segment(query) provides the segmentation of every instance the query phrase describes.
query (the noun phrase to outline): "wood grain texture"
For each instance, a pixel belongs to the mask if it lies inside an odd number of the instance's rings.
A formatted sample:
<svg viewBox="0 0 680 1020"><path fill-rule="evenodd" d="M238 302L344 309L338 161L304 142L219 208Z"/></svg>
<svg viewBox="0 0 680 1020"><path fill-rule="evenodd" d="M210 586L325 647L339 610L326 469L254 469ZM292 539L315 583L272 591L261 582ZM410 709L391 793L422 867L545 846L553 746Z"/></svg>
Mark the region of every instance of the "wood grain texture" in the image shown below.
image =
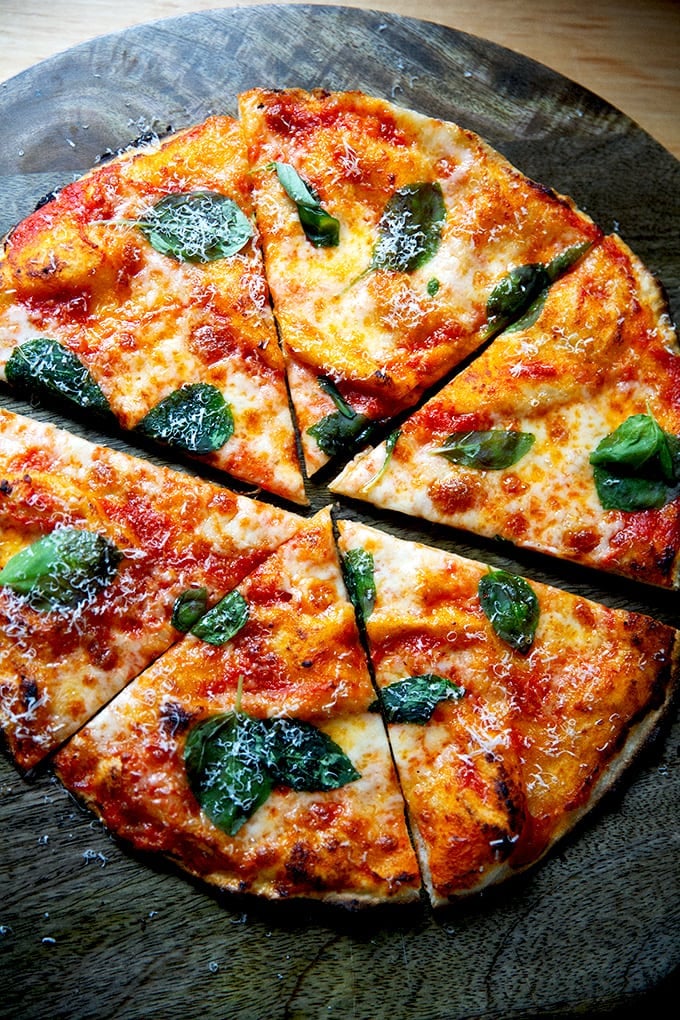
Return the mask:
<svg viewBox="0 0 680 1020"><path fill-rule="evenodd" d="M379 0L351 0L350 7L386 9L396 14L418 17L484 38L536 59L602 96L642 126L680 159L680 65L676 57L680 49L680 7L676 0L540 0L442 0ZM214 0L115 0L64 0L56 6L40 0L4 0L0 7L0 36L4 40L2 77L9 77L58 52L97 36L153 20L215 7ZM256 5L259 0L240 0L240 6Z"/></svg>
<svg viewBox="0 0 680 1020"><path fill-rule="evenodd" d="M655 1006L679 963L680 723L674 715L619 787L541 866L504 887L433 916L426 908L353 916L298 904L269 905L221 898L163 865L116 844L46 771L30 780L19 777L7 758L0 759L0 919L1 1014L29 1020L60 1020L212 1017L245 1020L346 1020L492 1018L629 1015ZM212 11L144 26L95 40L16 77L0 93L3 133L0 161L0 231L28 213L42 194L87 169L104 150L123 144L148 127L182 127L214 111L234 113L237 91L256 85L362 89L473 128L536 179L571 195L608 231L616 228L666 285L676 316L680 310L680 206L680 163L613 107L554 72L478 38L391 14L326 7L285 6ZM424 524L347 507L347 514L620 606L640 609L677 624L677 597ZM93 433L83 421L70 426L76 432L126 448L122 437ZM312 493L315 507L329 502L322 478ZM31 411L2 388L0 402L17 410Z"/></svg>

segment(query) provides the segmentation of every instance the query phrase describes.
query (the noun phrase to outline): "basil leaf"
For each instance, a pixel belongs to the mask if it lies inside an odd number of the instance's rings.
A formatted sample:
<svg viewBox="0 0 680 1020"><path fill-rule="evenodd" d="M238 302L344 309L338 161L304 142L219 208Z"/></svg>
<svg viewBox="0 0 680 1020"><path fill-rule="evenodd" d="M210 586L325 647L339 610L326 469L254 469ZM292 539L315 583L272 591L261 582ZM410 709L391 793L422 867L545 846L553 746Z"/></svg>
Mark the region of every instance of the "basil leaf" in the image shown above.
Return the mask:
<svg viewBox="0 0 680 1020"><path fill-rule="evenodd" d="M680 493L680 438L665 432L650 414L638 414L629 417L612 433L602 439L590 456L596 489L603 509L633 512L660 508L675 498Z"/></svg>
<svg viewBox="0 0 680 1020"><path fill-rule="evenodd" d="M233 836L267 799L273 787L273 781L267 767L267 723L240 712L230 712L209 717L192 728L187 737L184 749L184 762L190 787L200 806L214 824Z"/></svg>
<svg viewBox="0 0 680 1020"><path fill-rule="evenodd" d="M444 700L460 700L465 693L464 689L448 679L435 674L428 673L403 679L381 689L379 698L370 707L370 711L381 711L387 723L413 723L423 725L430 720L438 704Z"/></svg>
<svg viewBox="0 0 680 1020"><path fill-rule="evenodd" d="M549 288L545 288L531 304L523 315L514 322L507 326L505 332L510 333L520 332L527 329L534 325L538 318L545 304L549 292Z"/></svg>
<svg viewBox="0 0 680 1020"><path fill-rule="evenodd" d="M529 583L522 578L502 570L491 570L481 578L478 587L478 596L483 610L496 634L518 651L524 653L528 651L532 644L539 619L540 611L537 596Z"/></svg>
<svg viewBox="0 0 680 1020"><path fill-rule="evenodd" d="M300 222L307 239L316 247L333 247L339 245L339 221L319 206L311 207L300 205L298 211Z"/></svg>
<svg viewBox="0 0 680 1020"><path fill-rule="evenodd" d="M529 451L535 440L534 434L513 430L458 431L449 435L441 447L432 451L453 463L485 470L502 470L515 464Z"/></svg>
<svg viewBox="0 0 680 1020"><path fill-rule="evenodd" d="M275 170L278 179L287 194L295 204L310 207L320 206L318 197L290 164L274 161L267 167Z"/></svg>
<svg viewBox="0 0 680 1020"><path fill-rule="evenodd" d="M350 448L368 440L376 423L363 414L355 412L345 400L331 381L323 377L318 378L319 387L330 396L338 410L326 416L307 429L307 433L315 439L320 449L329 456L336 456L345 452Z"/></svg>
<svg viewBox="0 0 680 1020"><path fill-rule="evenodd" d="M238 710L211 716L198 723L188 734L184 750L184 762L190 787L202 809L215 824L231 835L235 835L243 825L267 799L276 783L298 791L325 791L338 788L361 777L349 758L331 738L310 723L291 719L256 719Z"/></svg>
<svg viewBox="0 0 680 1020"><path fill-rule="evenodd" d="M637 414L626 419L614 432L603 438L590 456L590 462L594 465L605 465L620 464L636 469L641 467L664 449L664 453L669 454L665 434L654 418L647 414Z"/></svg>
<svg viewBox="0 0 680 1020"><path fill-rule="evenodd" d="M441 187L438 182L423 182L405 186L396 191L388 201L378 223L378 239L373 252L369 270L379 269L397 272L409 273L428 262L438 250L446 215L446 210Z"/></svg>
<svg viewBox="0 0 680 1020"><path fill-rule="evenodd" d="M276 172L279 181L288 195L296 205L301 225L308 240L316 247L330 247L339 245L339 220L332 216L323 208L314 192L303 180L291 165L274 161L270 165Z"/></svg>
<svg viewBox="0 0 680 1020"><path fill-rule="evenodd" d="M550 282L553 282L562 275L584 255L592 248L593 244L591 241L584 241L568 248L557 254L546 267Z"/></svg>
<svg viewBox="0 0 680 1020"><path fill-rule="evenodd" d="M249 607L247 602L238 590L234 589L220 600L216 605L198 620L190 629L191 634L210 644L218 646L224 644L237 634L246 624L249 614Z"/></svg>
<svg viewBox="0 0 680 1020"><path fill-rule="evenodd" d="M325 377L318 377L317 381L319 386L332 400L339 412L349 419L354 418L357 413L346 401L331 380Z"/></svg>
<svg viewBox="0 0 680 1020"><path fill-rule="evenodd" d="M437 278L433 277L427 282L427 291L428 295L432 297L436 295L441 287L440 282Z"/></svg>
<svg viewBox="0 0 680 1020"><path fill-rule="evenodd" d="M379 482L386 472L388 468L393 455L394 450L401 435L401 430L399 428L392 431L385 440L385 454L382 465L376 473L365 483L361 487L360 492L366 492Z"/></svg>
<svg viewBox="0 0 680 1020"><path fill-rule="evenodd" d="M222 447L233 436L234 424L232 412L221 393L216 387L206 383L184 384L170 394L147 413L137 426L137 430L153 439L192 453L210 453Z"/></svg>
<svg viewBox="0 0 680 1020"><path fill-rule="evenodd" d="M356 780L361 776L345 753L326 733L306 721L282 718L270 720L267 744L269 770L275 782L297 791L324 791L338 788Z"/></svg>
<svg viewBox="0 0 680 1020"><path fill-rule="evenodd" d="M58 398L103 416L113 418L108 401L86 367L73 352L55 340L43 337L38 337L22 343L13 350L6 364L5 373L7 382L24 392L40 398Z"/></svg>
<svg viewBox="0 0 680 1020"><path fill-rule="evenodd" d="M551 281L550 276L544 265L537 263L514 267L493 288L488 298L486 307L487 323L484 336L487 338L503 329L511 322L526 312L542 291L548 287Z"/></svg>
<svg viewBox="0 0 680 1020"><path fill-rule="evenodd" d="M329 456L336 456L344 453L353 446L366 442L372 434L375 422L361 414L355 414L353 418L349 419L340 412L334 412L319 421L307 429L307 433L313 437L322 451Z"/></svg>
<svg viewBox="0 0 680 1020"><path fill-rule="evenodd" d="M36 610L46 612L53 610L74 608L82 603L91 601L116 575L122 554L113 544L99 534L71 527L62 527L44 536L14 555L0 572L0 586L5 586L18 594L27 596L30 605Z"/></svg>
<svg viewBox="0 0 680 1020"><path fill-rule="evenodd" d="M174 628L183 633L188 632L206 612L208 593L206 587L190 588L181 593L174 603L171 622Z"/></svg>
<svg viewBox="0 0 680 1020"><path fill-rule="evenodd" d="M608 468L596 466L593 473L594 481L602 508L606 510L619 510L629 512L638 512L653 509L659 509L672 500L678 493L677 489L673 490L662 480L616 474Z"/></svg>
<svg viewBox="0 0 680 1020"><path fill-rule="evenodd" d="M509 327L515 332L533 325L538 317L545 301L550 284L562 275L592 247L592 242L586 241L567 248L554 257L547 266L541 263L526 264L512 269L494 286L488 298L486 307L487 323L484 335L487 339L496 333Z"/></svg>
<svg viewBox="0 0 680 1020"><path fill-rule="evenodd" d="M377 595L374 573L374 560L372 554L361 547L357 547L348 551L343 558L343 566L346 585L350 599L361 618L365 622L371 614L374 608Z"/></svg>
<svg viewBox="0 0 680 1020"><path fill-rule="evenodd" d="M254 234L253 227L236 202L220 193L208 191L196 191L188 193L170 194L158 202L135 223L154 248L162 254L183 262L207 263L231 256L240 251Z"/></svg>

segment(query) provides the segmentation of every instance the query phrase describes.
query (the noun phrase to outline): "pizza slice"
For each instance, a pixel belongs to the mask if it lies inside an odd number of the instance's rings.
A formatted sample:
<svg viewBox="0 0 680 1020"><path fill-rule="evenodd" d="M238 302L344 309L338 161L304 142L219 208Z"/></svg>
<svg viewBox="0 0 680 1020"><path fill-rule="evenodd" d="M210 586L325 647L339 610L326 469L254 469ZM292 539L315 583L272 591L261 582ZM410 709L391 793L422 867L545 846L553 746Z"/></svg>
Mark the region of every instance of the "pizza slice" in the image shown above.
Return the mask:
<svg viewBox="0 0 680 1020"><path fill-rule="evenodd" d="M382 721L368 709L374 696L351 605L346 596L331 527L330 514L326 508L194 624L191 633L144 672L67 744L55 760L60 779L98 814L110 830L142 850L163 852L192 874L227 891L257 894L274 899L306 897L356 905L417 899L420 881Z"/></svg>
<svg viewBox="0 0 680 1020"><path fill-rule="evenodd" d="M522 546L664 587L678 586L680 536L680 353L661 287L618 236L605 239L539 298L525 319L503 333L478 358L416 412L387 441L355 459L331 484L332 491L487 536L499 536Z"/></svg>
<svg viewBox="0 0 680 1020"><path fill-rule="evenodd" d="M528 303L601 235L597 227L566 198L528 179L472 132L357 92L333 93L318 91L252 89L239 97L240 116L253 169L255 206L270 286L308 473L314 473L333 456L344 454L369 435L375 425L414 405L421 394L525 308Z"/></svg>
<svg viewBox="0 0 680 1020"><path fill-rule="evenodd" d="M621 774L653 731L672 697L678 676L676 631L647 617L604 607L580 597L421 544L398 539L361 523L338 521L340 549L364 627L389 736L422 869L432 901L438 905L501 881L536 862L583 817Z"/></svg>
<svg viewBox="0 0 680 1020"><path fill-rule="evenodd" d="M43 423L0 410L0 727L18 764L25 770L36 765L181 635L191 614L226 592L302 524L298 516L233 493L224 488L87 441Z"/></svg>
<svg viewBox="0 0 680 1020"><path fill-rule="evenodd" d="M283 367L254 225L249 170L238 122L226 117L215 117L157 143L126 151L60 191L10 232L0 262L0 376L23 392L71 409L75 406L234 476L298 503L306 503Z"/></svg>

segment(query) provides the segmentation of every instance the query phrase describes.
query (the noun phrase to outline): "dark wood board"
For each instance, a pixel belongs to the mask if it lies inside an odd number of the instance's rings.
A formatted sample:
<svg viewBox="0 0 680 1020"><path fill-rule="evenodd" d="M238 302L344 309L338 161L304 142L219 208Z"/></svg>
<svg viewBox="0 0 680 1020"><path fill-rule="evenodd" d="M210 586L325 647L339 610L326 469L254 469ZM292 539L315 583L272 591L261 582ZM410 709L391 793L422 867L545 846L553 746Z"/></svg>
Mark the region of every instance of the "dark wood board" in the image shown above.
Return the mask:
<svg viewBox="0 0 680 1020"><path fill-rule="evenodd" d="M427 907L356 915L294 904L269 905L220 897L154 859L143 858L112 840L45 770L29 780L19 775L6 755L0 761L0 1015L28 1020L239 1018L246 1020L443 1020L553 1016L631 1016L659 1004L663 991L671 989L680 958L680 725L676 711L621 784L543 864L507 885L433 915ZM476 130L532 177L572 196L606 231L617 230L663 281L676 315L680 314L680 163L616 109L561 76L508 50L440 26L387 14L336 7L262 7L214 11L163 21L98 39L45 62L0 86L0 233L30 211L41 196L83 172L103 153L150 129L180 128L215 112L235 113L237 92L253 85L358 88ZM427 525L346 505L348 515L601 599L677 623L677 597ZM103 436L84 421L67 426L81 434L125 449L122 436ZM16 410L51 417L14 400L3 387L0 402ZM328 502L328 492L319 483L311 489L314 507Z"/></svg>

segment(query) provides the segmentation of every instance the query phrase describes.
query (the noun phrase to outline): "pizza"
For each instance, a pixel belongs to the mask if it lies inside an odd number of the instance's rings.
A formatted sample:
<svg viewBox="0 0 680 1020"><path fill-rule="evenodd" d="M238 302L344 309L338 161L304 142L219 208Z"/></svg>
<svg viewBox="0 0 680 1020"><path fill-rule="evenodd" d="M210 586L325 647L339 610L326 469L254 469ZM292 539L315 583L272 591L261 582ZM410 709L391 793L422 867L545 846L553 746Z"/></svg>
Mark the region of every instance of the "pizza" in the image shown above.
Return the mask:
<svg viewBox="0 0 680 1020"><path fill-rule="evenodd" d="M531 181L471 132L360 93L254 89L239 97L239 109L253 173L256 215L308 473L313 474L330 458L347 452L379 423L414 405L421 394L503 326L520 302L530 297L535 284L526 280L526 267L541 268L547 278L554 279L600 235L599 228L567 198ZM520 284L508 295L508 283L520 276Z"/></svg>
<svg viewBox="0 0 680 1020"><path fill-rule="evenodd" d="M490 537L499 536L518 545L663 587L678 586L680 541L680 350L660 285L618 236L607 236L537 299L533 307L376 448L358 455L330 484L331 491Z"/></svg>
<svg viewBox="0 0 680 1020"><path fill-rule="evenodd" d="M111 832L143 851L160 852L184 869L220 889L277 899L302 896L355 906L415 901L422 884L435 907L508 878L539 860L602 797L653 731L672 698L678 675L676 631L649 618L599 605L585 599L352 521L338 520L340 563L326 507L194 623L189 633L121 692L56 755L56 770L63 783L94 810ZM373 688L354 613L365 636L377 689Z"/></svg>
<svg viewBox="0 0 680 1020"><path fill-rule="evenodd" d="M222 889L277 899L302 896L343 903L408 902L419 897L419 872L406 827L402 802L381 718L369 710L374 695L352 608L345 591L328 510L322 511L198 621L191 633L134 681L59 752L56 763L61 780L92 807L114 833L129 840L136 848L163 852L183 868Z"/></svg>
<svg viewBox="0 0 680 1020"><path fill-rule="evenodd" d="M554 846L613 784L657 725L677 686L678 643L675 630L644 616L605 607L575 595L425 545L396 538L363 523L339 521L341 552L357 575L357 586L366 596L360 604L371 661L427 890L435 906L500 881L535 863Z"/></svg>
<svg viewBox="0 0 680 1020"><path fill-rule="evenodd" d="M331 511L320 471L327 463L330 493L415 520L427 520L667 589L678 587L680 536L680 364L678 342L661 286L620 237L605 233L567 197L529 179L471 131L357 92L252 89L238 97L239 120L221 115L160 140L126 149L49 198L9 233L0 262L0 373L15 392L143 446L185 462L186 471L101 445L44 422L0 409L0 728L20 769L54 765L64 785L89 805L113 834L222 890L279 899L302 897L351 906L416 902L424 893L436 907L510 878L540 860L599 801L657 729L678 688L678 634L668 625L460 556ZM197 476L206 467L264 491L258 500ZM304 474L317 477L313 516L281 508L271 500L308 504Z"/></svg>
<svg viewBox="0 0 680 1020"><path fill-rule="evenodd" d="M74 732L130 680L180 637L187 606L211 602L227 591L302 523L297 515L233 493L223 487L90 442L55 427L0 409L0 725L16 761L24 770L34 767Z"/></svg>
<svg viewBox="0 0 680 1020"><path fill-rule="evenodd" d="M283 363L274 325L252 211L249 169L238 123L227 117L212 117L203 123L156 143L127 150L60 191L10 232L0 262L0 376L24 393L63 404L171 448L174 455L194 457L231 475L299 503L306 503L289 406Z"/></svg>

